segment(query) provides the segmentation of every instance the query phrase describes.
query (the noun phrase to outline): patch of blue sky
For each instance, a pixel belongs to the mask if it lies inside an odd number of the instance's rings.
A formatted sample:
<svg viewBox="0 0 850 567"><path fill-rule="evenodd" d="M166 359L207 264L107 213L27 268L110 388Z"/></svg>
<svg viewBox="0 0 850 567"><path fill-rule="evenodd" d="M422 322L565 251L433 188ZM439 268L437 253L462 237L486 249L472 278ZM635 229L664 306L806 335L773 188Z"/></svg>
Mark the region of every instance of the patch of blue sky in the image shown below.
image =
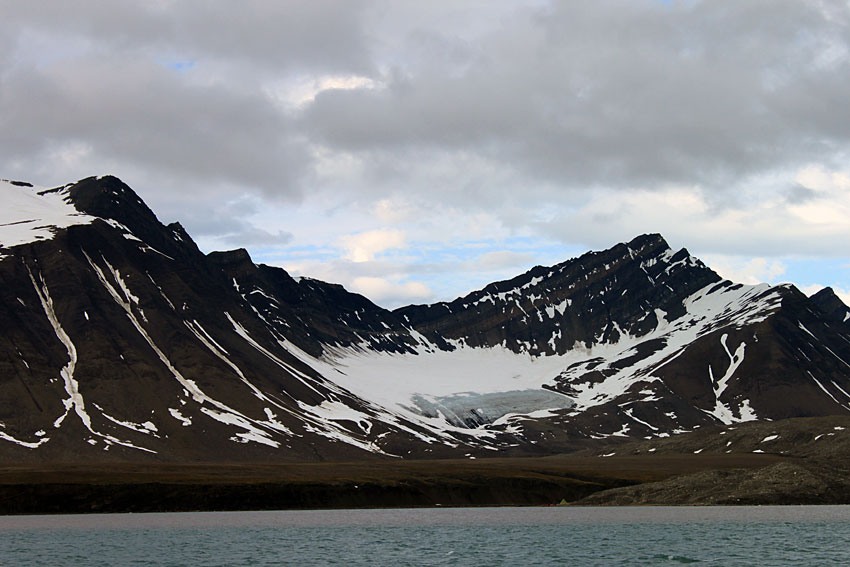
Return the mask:
<svg viewBox="0 0 850 567"><path fill-rule="evenodd" d="M567 245L562 242L554 240L543 240L539 238L531 237L514 237L505 241L505 249L520 252L530 253L538 259L537 263L543 265L554 265L577 257L589 251L581 246L571 245Z"/></svg>
<svg viewBox="0 0 850 567"><path fill-rule="evenodd" d="M196 61L192 60L164 60L159 62L166 68L182 73L189 71L196 67Z"/></svg>
<svg viewBox="0 0 850 567"><path fill-rule="evenodd" d="M255 263L264 263L272 265L277 265L289 262L298 262L306 260L315 261L329 261L339 257L339 250L335 248L315 246L298 246L284 247L276 246L269 248L262 248L252 247L250 251L252 259Z"/></svg>
<svg viewBox="0 0 850 567"><path fill-rule="evenodd" d="M465 273L461 274L440 274L426 275L415 280L424 284L433 291L434 295L433 301L441 301L450 302L456 299L461 298L474 291L482 289L491 282L507 279L507 276L492 278L487 278L479 273Z"/></svg>
<svg viewBox="0 0 850 567"><path fill-rule="evenodd" d="M538 265L551 266L576 257L587 250L557 242L529 237L514 237L500 240L470 240L461 242L443 243L437 241L409 242L404 248L393 248L377 252L372 261L361 263L361 269L377 277L390 277L398 283L416 282L424 284L433 291L433 301L449 301L494 282L515 277ZM333 246L286 246L264 249L252 248L251 254L254 262L280 266L345 262L345 249ZM300 275L312 276L308 272Z"/></svg>
<svg viewBox="0 0 850 567"><path fill-rule="evenodd" d="M433 243L415 249L412 255L416 258L407 266L410 273L407 280L422 282L433 291L436 300L450 301L494 282L513 278L538 265L551 266L573 258L586 251L575 247L569 247L557 242L543 242L535 238L516 237L497 242L484 240L468 241L456 246L438 246Z"/></svg>
<svg viewBox="0 0 850 567"><path fill-rule="evenodd" d="M805 288L813 286L834 287L846 291L850 290L850 258L815 259L811 258L781 258L780 260L785 266L785 272L773 278L772 284L790 282L801 288Z"/></svg>
<svg viewBox="0 0 850 567"><path fill-rule="evenodd" d="M502 240L471 240L458 243L445 244L437 242L418 243L400 253L420 263L444 263L467 264L472 263L494 253L514 254L518 258L528 258L531 263L529 268L537 264L549 265L559 263L585 252L577 247L565 245L555 241L546 241L530 237L513 237ZM388 250L381 254L385 256L391 256L399 252Z"/></svg>

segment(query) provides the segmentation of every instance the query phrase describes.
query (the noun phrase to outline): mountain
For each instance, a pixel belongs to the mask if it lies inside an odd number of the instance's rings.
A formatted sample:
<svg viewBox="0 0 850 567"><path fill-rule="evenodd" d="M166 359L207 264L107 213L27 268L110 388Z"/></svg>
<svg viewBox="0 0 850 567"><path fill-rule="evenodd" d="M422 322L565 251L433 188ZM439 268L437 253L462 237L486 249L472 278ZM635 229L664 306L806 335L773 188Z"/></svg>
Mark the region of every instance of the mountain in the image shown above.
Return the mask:
<svg viewBox="0 0 850 567"><path fill-rule="evenodd" d="M0 458L19 461L292 461L548 454L574 450L621 438L661 438L711 425L850 413L850 310L828 289L808 298L793 286L747 286L725 281L686 250L673 251L660 235L650 234L549 267L536 267L510 280L493 283L454 301L386 310L340 286L308 278L293 278L283 269L255 264L245 250L203 254L180 224L163 225L139 197L119 179L107 175L55 188L38 188L24 182L0 182L4 208L0 222Z"/></svg>
<svg viewBox="0 0 850 567"><path fill-rule="evenodd" d="M850 322L850 310L835 293L831 287L826 287L809 297L827 317L829 319L835 322L844 323Z"/></svg>

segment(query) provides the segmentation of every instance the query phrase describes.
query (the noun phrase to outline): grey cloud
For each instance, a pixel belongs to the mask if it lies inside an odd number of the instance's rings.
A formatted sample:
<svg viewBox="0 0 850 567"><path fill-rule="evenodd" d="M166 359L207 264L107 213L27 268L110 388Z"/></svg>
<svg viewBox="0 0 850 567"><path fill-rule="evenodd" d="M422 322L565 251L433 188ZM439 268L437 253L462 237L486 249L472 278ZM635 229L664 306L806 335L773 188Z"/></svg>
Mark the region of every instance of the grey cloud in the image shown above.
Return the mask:
<svg viewBox="0 0 850 567"><path fill-rule="evenodd" d="M841 94L850 91L848 10L829 3L835 13L827 14L819 3L781 2L696 2L665 4L625 2L563 3L494 31L477 46L479 55L462 75L430 66L404 68L381 90L323 92L304 116L303 130L332 148L352 152L380 152L398 156L405 152L471 151L498 164L509 164L527 178L552 182L564 187L612 186L627 187L685 183L720 189L783 164L803 164L850 144L850 111Z"/></svg>
<svg viewBox="0 0 850 567"><path fill-rule="evenodd" d="M238 232L227 233L220 237L220 240L230 245L240 247L268 247L281 246L287 244L292 241L293 235L288 232L280 231L273 233L254 227L248 227Z"/></svg>
<svg viewBox="0 0 850 567"><path fill-rule="evenodd" d="M586 249L606 249L616 242L625 242L642 233L660 232L674 249L685 247L698 256L706 254L739 255L743 253L763 256L832 257L846 257L847 230L835 231L824 236L780 210L775 210L762 218L748 214L743 222L714 224L709 215L680 214L673 207L648 213L644 210L637 213L616 207L608 218L601 219L596 215L562 214L553 220L537 226L539 232L557 240L574 243Z"/></svg>
<svg viewBox="0 0 850 567"><path fill-rule="evenodd" d="M568 216L596 189L654 188L674 184L700 187L714 207L737 206L734 190L749 179L813 163L837 164L850 153L850 8L846 2L801 2L793 0L638 2L632 1L483 3L475 1L401 3L387 0L271 2L90 0L72 3L0 1L0 174L46 184L62 183L91 174L114 173L129 182L165 218L183 221L193 234L261 242L286 241L288 232L264 232L249 223L250 212L217 213L199 202L229 202L234 194L297 201L324 190L328 208L401 194L463 210L494 210L508 227L607 247L612 236L603 232L629 215L614 204L600 217L577 220ZM327 90L301 110L282 110L265 90L270 84L331 73L359 74L376 80L377 89ZM657 227L622 223L620 240ZM537 211L552 210L547 227L536 226ZM196 65L183 73L167 67L178 60ZM328 174L316 156L319 150L331 164ZM729 238L728 247L740 246L741 233ZM792 200L807 197L795 189L785 196ZM572 226L556 226L564 213Z"/></svg>
<svg viewBox="0 0 850 567"><path fill-rule="evenodd" d="M275 247L285 245L292 241L293 235L289 232L280 230L273 232L258 227L251 223L250 217L259 211L260 205L256 200L244 198L239 200L217 203L212 200L205 200L192 206L183 205L180 220L192 237L197 240L201 248L209 251L223 247Z"/></svg>
<svg viewBox="0 0 850 567"><path fill-rule="evenodd" d="M78 144L95 154L103 165L131 163L138 169L145 169L176 181L253 187L271 194L290 193L297 196L296 182L307 160L306 149L295 138L282 117L265 97L257 93L246 93L222 87L206 88L179 82L170 70L146 61L102 58L99 62L77 61L46 69L20 70L3 78L0 94L0 126L4 133L0 148L8 159L46 158L59 145Z"/></svg>
<svg viewBox="0 0 850 567"><path fill-rule="evenodd" d="M252 61L266 60L277 69L288 68L313 71L318 67L331 72L371 72L371 67L366 39L359 21L363 11L363 2L359 0L340 2L329 0L313 0L309 2L267 2L258 0L240 2L236 10L231 2L222 0L213 3L204 1L189 7L183 6L184 16L179 19L191 43L209 49L211 53L226 56L237 55Z"/></svg>
<svg viewBox="0 0 850 567"><path fill-rule="evenodd" d="M309 144L265 89L270 81L295 77L300 73L370 72L373 66L362 24L363 1L338 3L327 0L277 3L248 1L237 4L223 1L139 2L88 0L72 4L64 2L19 2L0 0L0 130L0 169L47 185L93 174L112 173L132 182L155 205L171 216L169 205L191 200L174 195L179 192L212 199L247 190L271 198L301 199L305 193L304 176L313 167ZM182 73L168 67L177 61L195 65Z"/></svg>
<svg viewBox="0 0 850 567"><path fill-rule="evenodd" d="M187 229L192 236L205 236L236 233L244 231L249 226L245 219L258 211L258 203L248 199L242 199L223 203L218 203L210 201L202 201L192 208L187 207L183 216L180 221Z"/></svg>
<svg viewBox="0 0 850 567"><path fill-rule="evenodd" d="M22 2L3 0L0 4L6 22L5 31L13 35L22 28L30 28L52 34L84 37L97 44L99 48L129 52L158 50L172 52L176 57L203 60L220 58L241 60L251 65L271 66L278 70L293 69L313 70L317 67L332 71L366 71L371 68L367 40L360 25L364 4L362 0L339 2L331 0L312 0L308 2L268 2L261 0L243 0L237 4L224 0L193 0L137 2L125 0L85 0L78 2Z"/></svg>
<svg viewBox="0 0 850 567"><path fill-rule="evenodd" d="M365 176L358 191L386 192L390 180L407 178L407 191L435 191L408 178L411 165L452 156L452 168L469 176L469 186L491 188L511 174L492 200L511 199L510 185L546 185L535 198L563 200L563 191L603 186L626 187L687 183L721 189L776 166L829 158L850 144L850 111L843 100L850 87L848 7L836 3L766 2L605 2L514 5L499 12L470 1L426 6L381 2L209 2L122 2L90 0L81 4L3 2L5 37L18 37L18 51L26 48L27 30L62 38L75 36L91 43L83 57L50 65L13 67L0 75L4 153L21 161L72 141L90 149L104 164L132 163L164 177L248 186L271 195L301 195L314 177L302 177L316 165L310 150L314 144L364 157ZM291 77L301 72L352 72L374 76L389 64L384 88L325 91L293 122L261 92L264 80ZM196 63L199 77L208 68L231 79L192 80L163 67L163 56ZM468 198L468 192L445 188L442 198Z"/></svg>
<svg viewBox="0 0 850 567"><path fill-rule="evenodd" d="M817 192L799 184L796 184L788 189L785 194L786 201L791 204L802 204L817 198Z"/></svg>

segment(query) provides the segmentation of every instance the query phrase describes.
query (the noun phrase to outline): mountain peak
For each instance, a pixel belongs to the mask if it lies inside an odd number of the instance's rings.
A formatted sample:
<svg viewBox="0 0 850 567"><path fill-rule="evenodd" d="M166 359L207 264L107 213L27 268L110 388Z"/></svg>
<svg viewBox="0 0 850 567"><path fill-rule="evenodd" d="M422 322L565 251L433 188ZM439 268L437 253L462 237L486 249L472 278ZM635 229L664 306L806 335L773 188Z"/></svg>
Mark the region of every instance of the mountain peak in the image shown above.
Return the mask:
<svg viewBox="0 0 850 567"><path fill-rule="evenodd" d="M151 210L133 190L117 177L107 176L85 178L69 186L70 199L79 211L105 219L111 219L133 228L153 222L158 223L155 215Z"/></svg>
<svg viewBox="0 0 850 567"><path fill-rule="evenodd" d="M648 233L637 236L627 243L628 248L635 250L650 246L654 248L659 247L670 248L668 243L660 233Z"/></svg>
<svg viewBox="0 0 850 567"><path fill-rule="evenodd" d="M227 251L216 251L210 252L207 256L216 261L216 263L225 264L236 264L246 262L253 262L248 252L244 247Z"/></svg>
<svg viewBox="0 0 850 567"><path fill-rule="evenodd" d="M829 298L834 297L840 300L832 287L827 286L812 294L811 298L819 297L824 298L824 297Z"/></svg>
<svg viewBox="0 0 850 567"><path fill-rule="evenodd" d="M811 301L816 304L818 308L832 320L843 322L850 322L850 309L838 296L831 287L825 287L810 297Z"/></svg>

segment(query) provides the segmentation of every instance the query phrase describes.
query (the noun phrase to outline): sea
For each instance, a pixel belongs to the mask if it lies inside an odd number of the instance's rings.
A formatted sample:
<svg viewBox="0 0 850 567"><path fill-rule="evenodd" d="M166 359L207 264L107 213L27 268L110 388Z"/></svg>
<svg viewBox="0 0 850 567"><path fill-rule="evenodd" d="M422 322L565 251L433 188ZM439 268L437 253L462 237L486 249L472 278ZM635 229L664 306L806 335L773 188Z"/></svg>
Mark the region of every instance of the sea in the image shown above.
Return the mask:
<svg viewBox="0 0 850 567"><path fill-rule="evenodd" d="M42 566L154 566L158 567L217 566L499 566L626 566L695 564L725 566L850 566L850 506L767 506L763 507L564 507L395 509L22 516L0 516L0 565L5 567Z"/></svg>

